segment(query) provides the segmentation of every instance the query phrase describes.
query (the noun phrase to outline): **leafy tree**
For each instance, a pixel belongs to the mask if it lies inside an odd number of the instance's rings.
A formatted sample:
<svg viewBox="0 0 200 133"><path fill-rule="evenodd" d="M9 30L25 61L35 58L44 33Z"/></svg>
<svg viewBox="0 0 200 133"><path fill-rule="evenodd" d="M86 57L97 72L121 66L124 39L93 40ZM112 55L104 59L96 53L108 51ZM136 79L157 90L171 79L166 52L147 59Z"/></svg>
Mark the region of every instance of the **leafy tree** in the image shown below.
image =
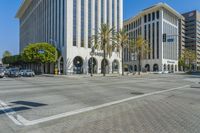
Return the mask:
<svg viewBox="0 0 200 133"><path fill-rule="evenodd" d="M21 55L16 55L12 56L7 56L2 59L2 62L5 64L14 65L18 65L23 63L23 61Z"/></svg>
<svg viewBox="0 0 200 133"><path fill-rule="evenodd" d="M58 57L58 53L57 49L50 44L43 42L45 43L40 43L30 44L25 48L24 49L22 55L23 59L25 62L36 63L54 63L56 62Z"/></svg>
<svg viewBox="0 0 200 133"><path fill-rule="evenodd" d="M148 41L144 40L142 36L139 36L136 40L136 41L133 39L134 40L130 40L129 45L130 51L134 53L135 53L136 57L137 55L138 64L139 70L138 68L138 73L140 76L141 68L141 60L146 58L147 54L151 51L148 45L149 44Z"/></svg>
<svg viewBox="0 0 200 133"><path fill-rule="evenodd" d="M103 50L103 76L106 76L106 57L107 55L111 56L113 47L114 46L110 44L113 44L111 43L113 40L112 36L114 32L114 28L108 28L110 27L106 24L102 24L100 29L99 30L97 34L92 37L91 42L93 42L95 48L101 50Z"/></svg>
<svg viewBox="0 0 200 133"><path fill-rule="evenodd" d="M128 36L127 32L123 29L122 29L118 31L115 37L115 41L116 47L121 49L122 64L122 75L124 75L124 48L128 47L129 36Z"/></svg>
<svg viewBox="0 0 200 133"><path fill-rule="evenodd" d="M189 49L185 49L182 55L181 59L179 59L179 63L181 63L179 65L183 66L185 70L186 67L189 68L190 71L192 68L192 64L195 62L196 58L196 52L192 50Z"/></svg>
<svg viewBox="0 0 200 133"><path fill-rule="evenodd" d="M12 56L11 51L10 53L7 49L3 54L3 58L6 57Z"/></svg>

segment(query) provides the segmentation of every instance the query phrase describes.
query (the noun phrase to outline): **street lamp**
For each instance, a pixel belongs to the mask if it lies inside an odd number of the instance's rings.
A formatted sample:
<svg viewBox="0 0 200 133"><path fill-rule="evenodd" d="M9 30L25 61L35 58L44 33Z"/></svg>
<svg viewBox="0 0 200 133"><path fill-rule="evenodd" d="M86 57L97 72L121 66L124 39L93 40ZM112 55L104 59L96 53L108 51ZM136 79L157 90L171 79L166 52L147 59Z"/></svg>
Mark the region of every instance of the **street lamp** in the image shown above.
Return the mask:
<svg viewBox="0 0 200 133"><path fill-rule="evenodd" d="M90 53L91 57L91 65L90 63L91 67L91 78L93 75L93 57L95 53L95 48L93 46L92 49Z"/></svg>

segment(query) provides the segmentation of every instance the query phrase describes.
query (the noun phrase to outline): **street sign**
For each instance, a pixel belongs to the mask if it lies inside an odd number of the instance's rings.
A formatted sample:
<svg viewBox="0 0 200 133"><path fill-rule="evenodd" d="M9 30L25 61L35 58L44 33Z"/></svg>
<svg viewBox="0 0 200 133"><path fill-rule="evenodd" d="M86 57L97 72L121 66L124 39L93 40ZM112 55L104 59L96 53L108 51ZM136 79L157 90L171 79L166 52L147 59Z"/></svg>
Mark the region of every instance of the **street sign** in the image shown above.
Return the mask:
<svg viewBox="0 0 200 133"><path fill-rule="evenodd" d="M174 39L172 37L171 39L167 39L167 42L174 42Z"/></svg>

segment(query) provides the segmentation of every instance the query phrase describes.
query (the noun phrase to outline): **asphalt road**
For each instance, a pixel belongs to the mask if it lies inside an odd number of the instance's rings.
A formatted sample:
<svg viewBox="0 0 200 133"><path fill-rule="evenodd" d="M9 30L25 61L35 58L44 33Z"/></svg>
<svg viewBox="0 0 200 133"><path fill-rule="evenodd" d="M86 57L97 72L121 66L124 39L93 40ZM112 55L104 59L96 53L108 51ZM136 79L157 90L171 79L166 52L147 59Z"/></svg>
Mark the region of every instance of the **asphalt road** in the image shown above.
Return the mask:
<svg viewBox="0 0 200 133"><path fill-rule="evenodd" d="M200 85L198 84L200 81L200 76L174 75L175 74L170 75L148 75L141 77L126 76L124 77L80 77L76 76L67 78L53 77L18 78L8 78L0 79L0 133L200 133Z"/></svg>

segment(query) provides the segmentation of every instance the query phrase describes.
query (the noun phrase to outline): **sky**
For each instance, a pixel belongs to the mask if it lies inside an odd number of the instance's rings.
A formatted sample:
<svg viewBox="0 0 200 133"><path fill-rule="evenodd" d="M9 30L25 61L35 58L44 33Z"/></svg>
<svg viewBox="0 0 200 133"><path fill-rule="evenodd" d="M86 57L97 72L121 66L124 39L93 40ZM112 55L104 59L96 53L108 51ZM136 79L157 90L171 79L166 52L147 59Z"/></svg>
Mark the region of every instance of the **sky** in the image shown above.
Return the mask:
<svg viewBox="0 0 200 133"><path fill-rule="evenodd" d="M4 51L7 50L11 52L14 55L19 53L19 23L17 19L16 20L15 15L22 1L23 0L0 0L0 58L1 58ZM198 0L124 0L124 19L127 19L136 15L143 9L158 3L160 2L164 2L166 3L176 10L181 13L187 12L193 10L199 10L200 12L200 1Z"/></svg>

